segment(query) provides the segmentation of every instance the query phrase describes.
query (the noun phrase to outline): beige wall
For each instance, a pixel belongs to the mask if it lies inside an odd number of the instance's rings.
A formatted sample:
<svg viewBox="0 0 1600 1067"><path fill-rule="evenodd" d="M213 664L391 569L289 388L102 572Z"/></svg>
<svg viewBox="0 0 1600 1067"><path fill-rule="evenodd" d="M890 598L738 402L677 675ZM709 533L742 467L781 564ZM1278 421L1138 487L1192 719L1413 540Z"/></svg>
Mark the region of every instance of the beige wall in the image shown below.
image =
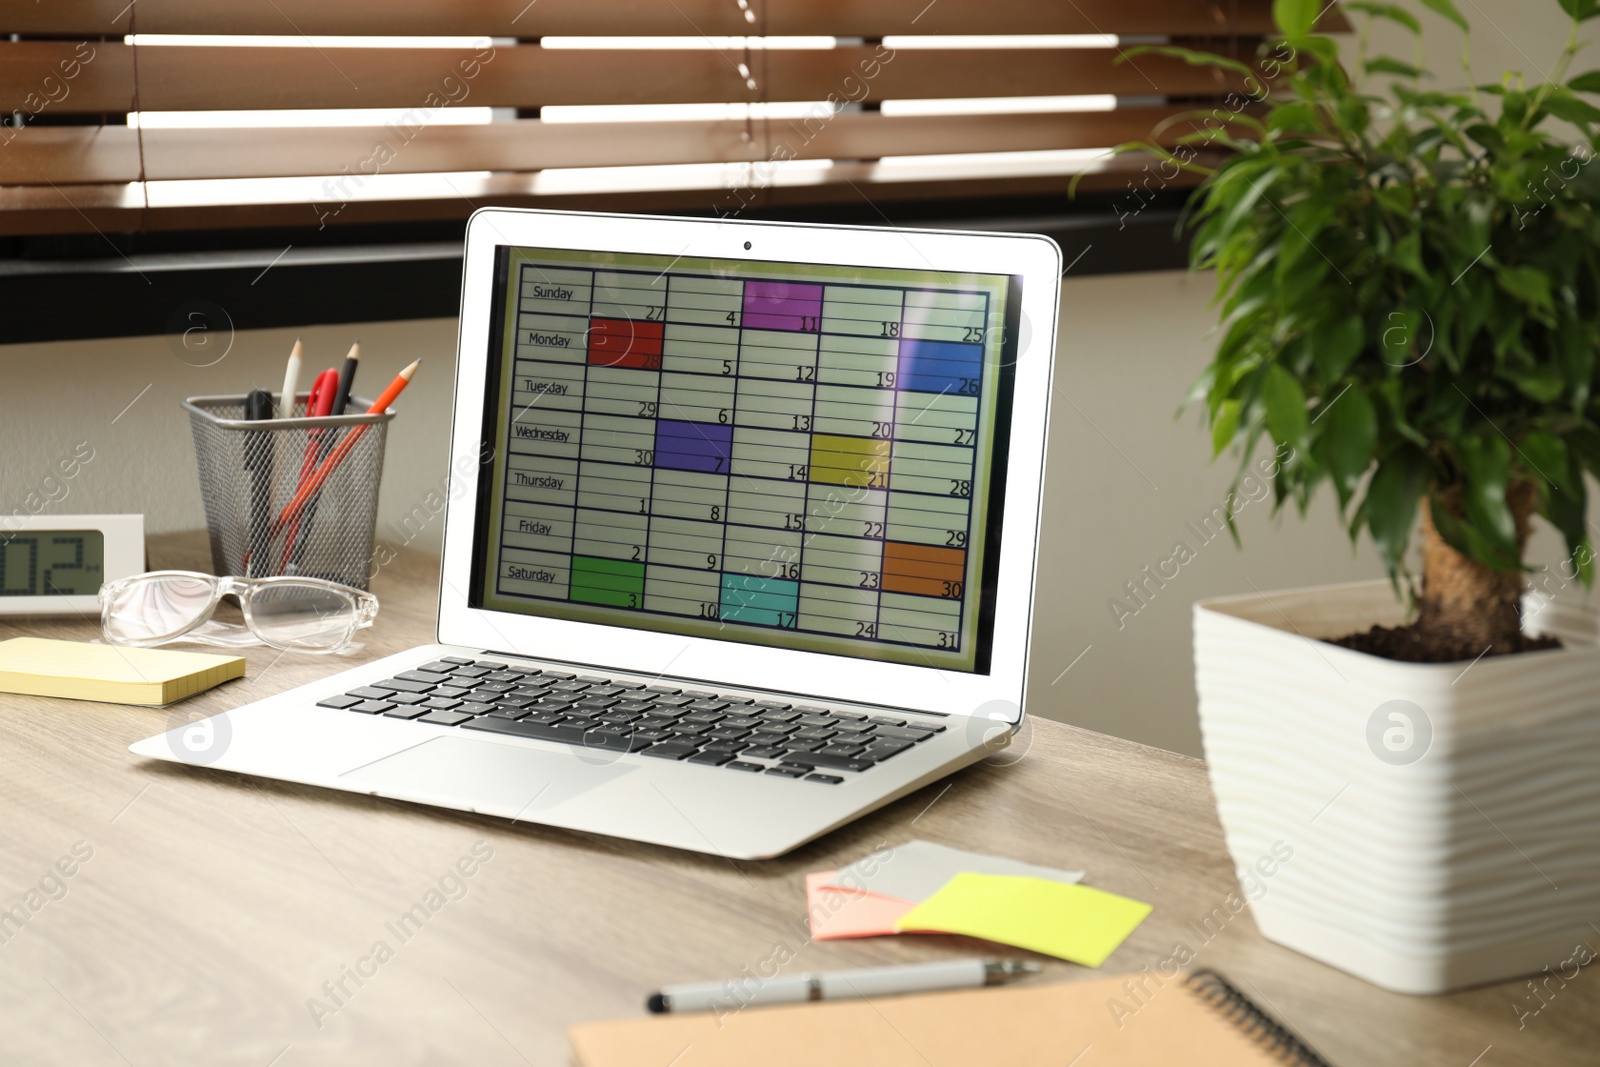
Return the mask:
<svg viewBox="0 0 1600 1067"><path fill-rule="evenodd" d="M416 379L396 406L380 493L380 540L438 546L440 518L399 526L444 478L454 368L455 319L250 331L207 338L212 351L186 349L177 338L153 337L0 346L0 490L0 507L6 514L25 503L30 492L57 499L54 512L144 512L151 533L205 526L187 416L179 404L187 396L237 394L259 386L276 394L282 386L284 362L297 335L305 341L306 361L302 392L324 366L339 366L352 340L361 339L364 357L356 391L371 396L413 358L424 359ZM56 464L87 441L95 455L70 482L51 481ZM227 353L210 366L193 365L214 358L217 351Z"/></svg>
<svg viewBox="0 0 1600 1067"><path fill-rule="evenodd" d="M1189 527L1222 503L1231 470L1225 460L1211 466L1196 412L1175 421L1172 415L1212 350L1209 278L1156 273L1067 279L1063 288L1063 322L1053 414L1030 708L1036 712L1162 747L1198 754L1189 642L1189 607L1197 597L1378 576L1379 570L1366 542L1353 552L1327 496L1318 499L1307 522L1292 514L1274 519L1268 501L1251 502L1238 514L1243 550L1224 537L1205 543ZM420 355L425 364L393 424L381 498L380 541L437 546L439 521L420 522L428 495L444 478L455 331L453 319L239 333L222 361L202 369L179 357L166 337L0 347L0 509L11 511L30 493L61 494L46 480L80 440L90 442L96 457L68 484L54 511L143 511L153 532L198 527L203 521L182 397L280 386L283 360L297 332L305 338L311 368L336 362L357 335L363 341L366 388ZM1555 1L1477 0L1463 8L1479 26L1474 45L1477 73L1487 79L1508 67L1541 69L1564 41L1565 29ZM1195 553L1165 585L1146 584L1148 604L1118 620L1107 601L1119 596L1131 610L1124 586L1172 555L1179 541ZM1428 15L1428 59L1451 85L1459 36ZM1541 532L1533 554L1544 562L1560 558L1555 539Z"/></svg>

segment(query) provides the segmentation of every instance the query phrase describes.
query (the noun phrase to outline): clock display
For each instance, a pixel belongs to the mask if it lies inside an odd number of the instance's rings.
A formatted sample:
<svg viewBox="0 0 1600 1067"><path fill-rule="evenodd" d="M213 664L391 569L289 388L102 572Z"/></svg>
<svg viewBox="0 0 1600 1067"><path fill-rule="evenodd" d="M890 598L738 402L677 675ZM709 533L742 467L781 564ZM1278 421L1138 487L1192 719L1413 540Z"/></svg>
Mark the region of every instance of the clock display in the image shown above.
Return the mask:
<svg viewBox="0 0 1600 1067"><path fill-rule="evenodd" d="M104 533L97 529L81 530L46 530L20 531L0 541L0 597L69 596L95 596L104 580Z"/></svg>

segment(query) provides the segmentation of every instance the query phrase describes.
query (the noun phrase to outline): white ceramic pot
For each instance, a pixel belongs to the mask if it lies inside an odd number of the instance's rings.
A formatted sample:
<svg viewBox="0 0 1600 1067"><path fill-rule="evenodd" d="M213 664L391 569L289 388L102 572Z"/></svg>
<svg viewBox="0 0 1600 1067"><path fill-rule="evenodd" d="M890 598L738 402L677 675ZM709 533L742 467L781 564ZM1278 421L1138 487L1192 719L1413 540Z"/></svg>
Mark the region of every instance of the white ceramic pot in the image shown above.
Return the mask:
<svg viewBox="0 0 1600 1067"><path fill-rule="evenodd" d="M1411 993L1432 993L1557 968L1581 945L1600 946L1600 868L1600 631L1594 610L1561 602L1530 603L1527 630L1559 635L1565 648L1442 665L1407 665L1317 641L1404 620L1391 587L1382 581L1214 599L1195 604L1196 675L1203 742L1227 843L1263 936L1386 988Z"/></svg>

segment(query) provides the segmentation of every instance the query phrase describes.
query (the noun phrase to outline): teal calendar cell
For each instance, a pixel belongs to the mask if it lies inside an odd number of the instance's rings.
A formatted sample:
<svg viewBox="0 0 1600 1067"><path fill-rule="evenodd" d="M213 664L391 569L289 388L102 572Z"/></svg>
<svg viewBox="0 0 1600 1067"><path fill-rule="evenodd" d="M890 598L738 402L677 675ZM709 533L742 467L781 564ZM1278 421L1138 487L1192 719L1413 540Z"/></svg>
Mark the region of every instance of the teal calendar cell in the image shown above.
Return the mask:
<svg viewBox="0 0 1600 1067"><path fill-rule="evenodd" d="M745 574L723 574L720 617L726 622L746 622L779 627L792 627L796 625L799 600L799 582Z"/></svg>

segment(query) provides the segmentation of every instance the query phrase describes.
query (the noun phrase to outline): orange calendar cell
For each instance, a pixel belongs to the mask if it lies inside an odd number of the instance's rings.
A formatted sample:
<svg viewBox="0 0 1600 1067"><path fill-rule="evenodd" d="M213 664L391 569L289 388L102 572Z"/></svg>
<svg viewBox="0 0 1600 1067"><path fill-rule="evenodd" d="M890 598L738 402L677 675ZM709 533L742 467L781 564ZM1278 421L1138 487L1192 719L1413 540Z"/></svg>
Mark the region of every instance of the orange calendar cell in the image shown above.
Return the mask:
<svg viewBox="0 0 1600 1067"><path fill-rule="evenodd" d="M960 599L965 571L965 551L961 549L889 541L884 543L881 582L884 591Z"/></svg>

